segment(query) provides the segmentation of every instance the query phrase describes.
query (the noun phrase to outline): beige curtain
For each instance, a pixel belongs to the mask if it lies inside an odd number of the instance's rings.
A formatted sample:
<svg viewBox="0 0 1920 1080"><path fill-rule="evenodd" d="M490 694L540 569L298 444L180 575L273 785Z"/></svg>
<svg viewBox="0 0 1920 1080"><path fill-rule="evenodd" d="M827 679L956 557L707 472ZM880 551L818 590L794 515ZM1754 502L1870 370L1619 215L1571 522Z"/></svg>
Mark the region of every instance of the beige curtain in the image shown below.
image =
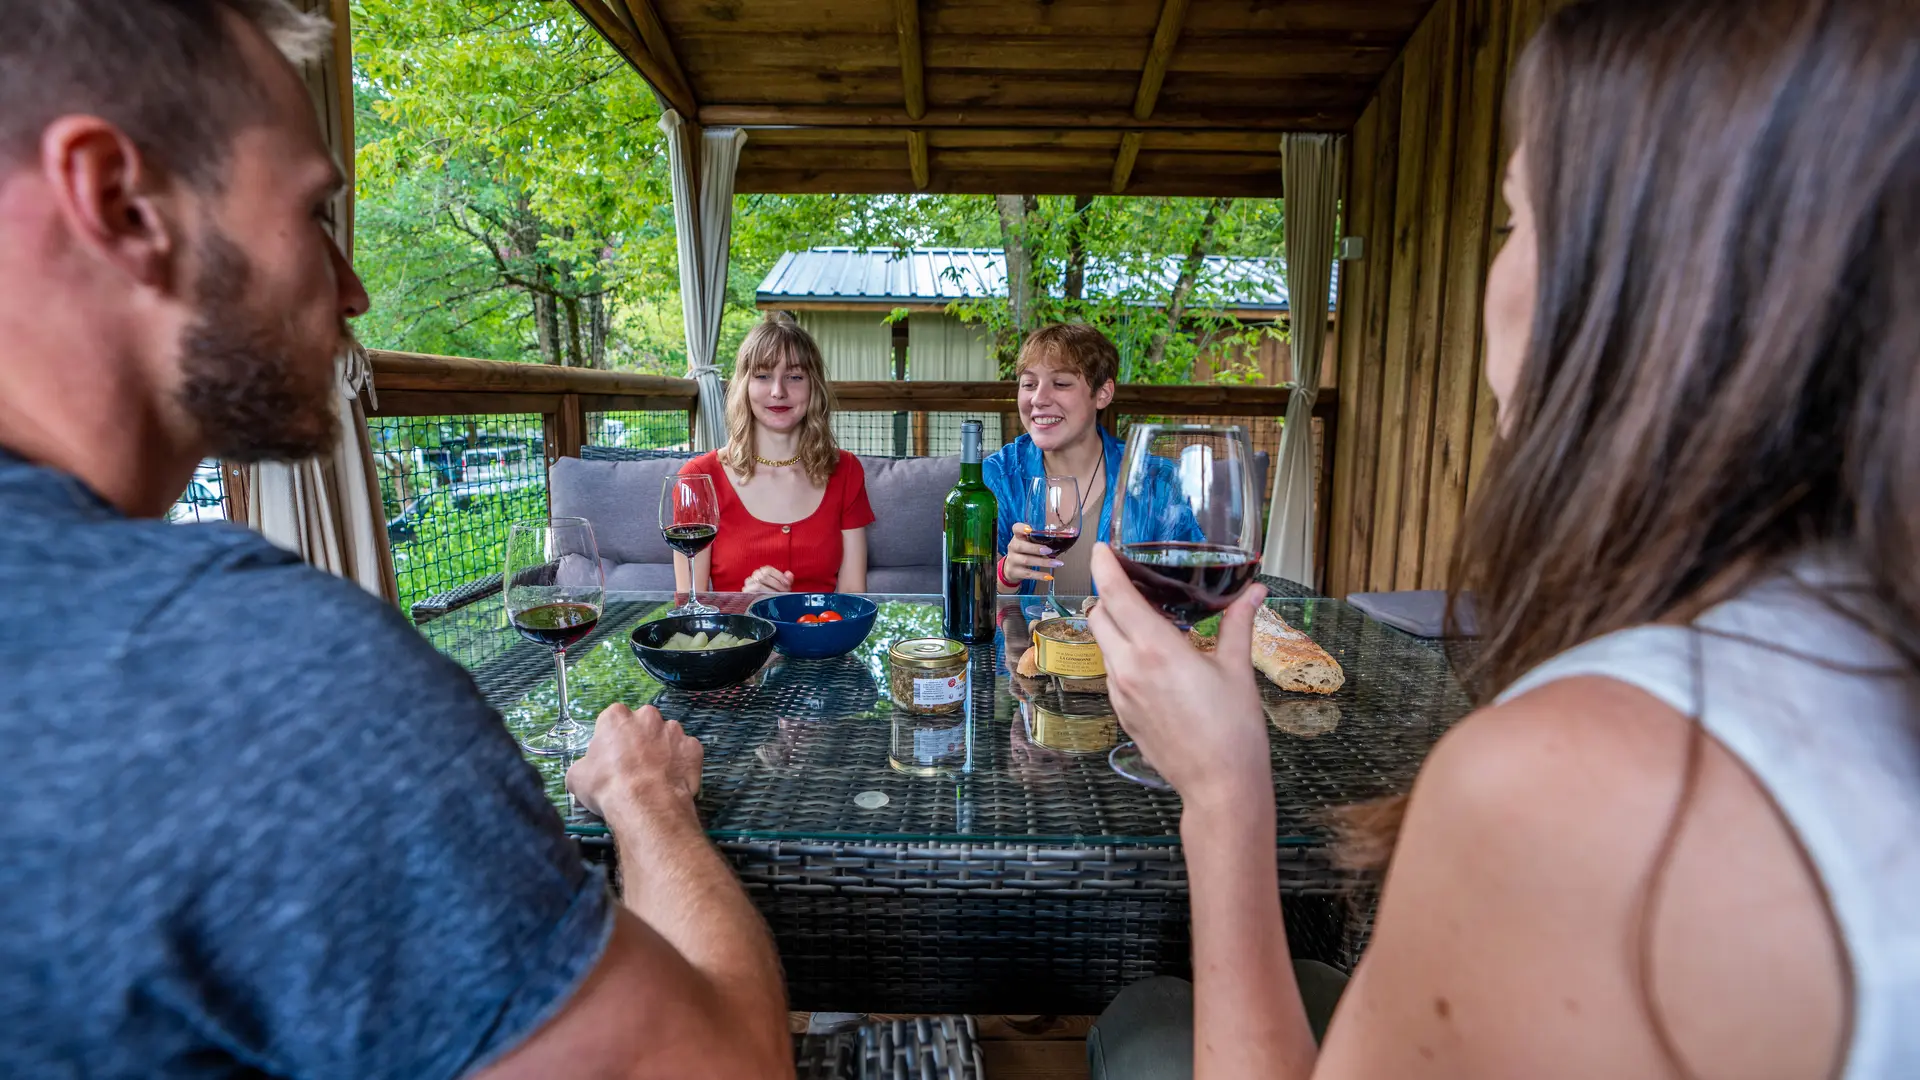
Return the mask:
<svg viewBox="0 0 1920 1080"><path fill-rule="evenodd" d="M745 132L734 127L705 130L697 146L692 143L690 126L677 112L667 109L659 123L668 144L682 300L689 365L687 377L697 380L699 393L693 447L704 452L726 443L725 394L715 357L725 301L729 256L734 177Z"/></svg>
<svg viewBox="0 0 1920 1080"><path fill-rule="evenodd" d="M1319 387L1329 309L1344 137L1322 134L1289 133L1283 137L1283 184L1285 204L1285 269L1290 316L1295 383L1285 418L1278 459L1275 463L1272 504L1261 571L1310 586L1316 584L1314 503L1315 487L1311 418Z"/></svg>
<svg viewBox="0 0 1920 1080"><path fill-rule="evenodd" d="M340 432L330 453L296 463L265 463L247 468L245 481L247 524L320 569L352 580L371 593L398 602L361 395L373 393L368 357L356 345L338 362ZM350 258L352 251L352 184L354 156L349 9L346 0L296 0L303 10L330 14L335 28L333 55L319 63L305 65L304 72L325 132L350 180L336 207L336 238Z"/></svg>

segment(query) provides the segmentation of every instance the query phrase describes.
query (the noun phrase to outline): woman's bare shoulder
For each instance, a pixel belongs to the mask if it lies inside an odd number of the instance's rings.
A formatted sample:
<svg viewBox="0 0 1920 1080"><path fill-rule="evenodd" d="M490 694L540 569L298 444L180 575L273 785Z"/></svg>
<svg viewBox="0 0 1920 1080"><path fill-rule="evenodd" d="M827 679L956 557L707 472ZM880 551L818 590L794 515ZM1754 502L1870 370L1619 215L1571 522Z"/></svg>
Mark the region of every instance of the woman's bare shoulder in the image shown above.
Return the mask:
<svg viewBox="0 0 1920 1080"><path fill-rule="evenodd" d="M1829 1076L1843 1040L1844 964L1817 885L1784 821L1744 769L1687 718L1640 690L1610 679L1573 677L1471 716L1438 744L1417 781L1383 896L1373 948L1355 985L1362 1028L1388 1017L1412 1033L1414 1054L1390 1064L1346 1032L1329 1041L1330 1058L1350 1057L1358 1075L1460 1075L1653 1076L1677 1074L1663 1041L1670 1038L1692 1076L1813 1078Z"/></svg>

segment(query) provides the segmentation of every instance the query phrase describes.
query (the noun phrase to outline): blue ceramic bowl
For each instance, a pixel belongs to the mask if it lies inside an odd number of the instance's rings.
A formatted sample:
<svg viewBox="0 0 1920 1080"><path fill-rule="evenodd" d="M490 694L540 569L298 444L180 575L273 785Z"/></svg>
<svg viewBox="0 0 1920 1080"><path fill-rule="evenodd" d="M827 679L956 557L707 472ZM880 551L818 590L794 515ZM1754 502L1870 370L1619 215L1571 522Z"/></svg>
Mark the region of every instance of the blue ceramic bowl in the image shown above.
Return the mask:
<svg viewBox="0 0 1920 1080"><path fill-rule="evenodd" d="M761 668L772 651L776 629L769 621L749 615L716 613L670 616L638 625L631 633L631 648L643 667L665 685L684 691L716 690L743 682ZM748 644L725 649L694 651L672 651L661 648L677 631L693 635L704 631L710 636L723 632L750 639Z"/></svg>
<svg viewBox="0 0 1920 1080"><path fill-rule="evenodd" d="M775 625L775 647L786 656L802 659L824 659L842 656L857 648L869 636L877 616L877 604L867 598L850 594L795 593L770 596L751 604L749 612ZM841 621L809 624L798 623L800 616L828 611L834 611L842 616Z"/></svg>

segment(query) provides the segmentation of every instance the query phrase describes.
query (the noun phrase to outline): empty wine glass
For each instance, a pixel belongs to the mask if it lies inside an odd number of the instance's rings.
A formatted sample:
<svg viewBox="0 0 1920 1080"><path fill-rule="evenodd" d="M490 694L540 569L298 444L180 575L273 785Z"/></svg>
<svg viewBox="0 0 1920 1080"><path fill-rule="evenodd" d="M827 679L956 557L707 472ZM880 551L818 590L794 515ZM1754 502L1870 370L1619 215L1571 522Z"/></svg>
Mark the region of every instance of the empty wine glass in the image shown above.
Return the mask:
<svg viewBox="0 0 1920 1080"><path fill-rule="evenodd" d="M1070 476L1043 476L1033 478L1029 486L1025 522L1032 530L1028 538L1048 550L1049 557L1056 560L1079 539L1082 523L1082 505L1077 478ZM1057 614L1068 614L1057 600L1057 575L1050 573L1047 592L1048 602Z"/></svg>
<svg viewBox="0 0 1920 1080"><path fill-rule="evenodd" d="M512 626L526 639L554 650L559 696L559 716L553 727L520 741L528 753L545 756L569 755L584 749L592 737L592 726L575 721L570 712L565 651L591 633L602 613L604 602L603 572L590 522L582 518L551 518L514 522L510 527L504 562L503 597Z"/></svg>
<svg viewBox="0 0 1920 1080"><path fill-rule="evenodd" d="M715 540L720 522L719 503L711 476L706 474L670 475L664 480L660 502L660 524L665 541L689 560L689 597L687 602L668 613L674 615L715 613L719 609L698 601L697 555Z"/></svg>
<svg viewBox="0 0 1920 1080"><path fill-rule="evenodd" d="M1254 580L1260 564L1260 503L1254 480L1254 459L1246 432L1239 426L1136 424L1131 427L1118 474L1110 532L1112 549L1134 586L1183 630L1230 605ZM1109 760L1118 774L1163 791L1169 786L1147 762L1136 743L1130 741L1115 748Z"/></svg>

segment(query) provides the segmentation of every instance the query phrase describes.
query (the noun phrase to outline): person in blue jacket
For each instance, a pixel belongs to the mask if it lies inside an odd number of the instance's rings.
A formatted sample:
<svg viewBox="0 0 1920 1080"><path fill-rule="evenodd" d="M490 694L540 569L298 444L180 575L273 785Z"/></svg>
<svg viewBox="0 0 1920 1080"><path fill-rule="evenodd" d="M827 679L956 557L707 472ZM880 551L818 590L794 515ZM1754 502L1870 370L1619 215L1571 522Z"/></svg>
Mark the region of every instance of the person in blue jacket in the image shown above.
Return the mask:
<svg viewBox="0 0 1920 1080"><path fill-rule="evenodd" d="M1026 432L983 462L983 478L998 500L998 580L1002 593L1030 594L1051 579L1059 595L1093 595L1090 558L1094 544L1111 542L1114 480L1122 462L1123 443L1099 423L1098 414L1113 401L1120 360L1117 348L1102 332L1083 323L1050 324L1030 334L1023 343L1017 363L1018 412ZM1081 537L1057 557L1027 537L1034 523L1025 521L1032 481L1047 476L1075 476L1081 500ZM1128 518L1151 514L1152 524L1135 535L1171 540L1197 540L1200 532L1185 501L1178 497L1173 466L1156 459L1154 468L1134 485L1126 509Z"/></svg>

